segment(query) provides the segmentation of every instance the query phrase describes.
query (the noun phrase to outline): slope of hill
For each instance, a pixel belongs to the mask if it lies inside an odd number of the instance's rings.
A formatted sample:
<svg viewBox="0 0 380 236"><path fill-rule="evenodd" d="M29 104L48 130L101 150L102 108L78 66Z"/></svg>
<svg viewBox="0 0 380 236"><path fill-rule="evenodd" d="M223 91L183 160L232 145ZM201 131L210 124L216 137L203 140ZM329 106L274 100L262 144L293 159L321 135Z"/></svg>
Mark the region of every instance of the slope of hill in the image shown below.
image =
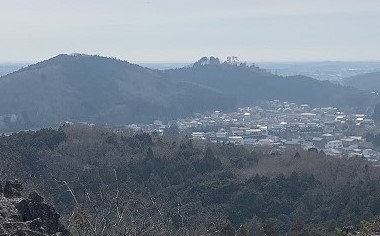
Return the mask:
<svg viewBox="0 0 380 236"><path fill-rule="evenodd" d="M373 73L369 73L361 74L356 76L350 77L343 79L342 83L345 85L354 87L363 90L376 91L380 91L380 72L371 72Z"/></svg>
<svg viewBox="0 0 380 236"><path fill-rule="evenodd" d="M233 230L243 227L249 232L241 235L331 235L336 235L336 229L346 225L358 225L360 221L380 217L380 169L360 158L332 158L314 149L308 150L289 151L278 155L265 154L258 148L251 150L240 146L192 141L186 138L173 139L169 137L139 133L123 132L114 133L107 129L82 125L64 126L58 130L46 129L35 132L20 132L7 137L0 137L0 179L17 178L23 183L26 190L36 190L55 206L65 224L76 235L239 235ZM209 233L230 228L230 234ZM265 233L271 229L279 234Z"/></svg>
<svg viewBox="0 0 380 236"><path fill-rule="evenodd" d="M277 99L300 103L307 103L313 106L336 106L342 109L356 109L363 112L376 103L377 96L365 91L333 84L326 81L321 81L303 76L282 77L274 75L255 66L250 66L232 60L222 63L216 58L203 58L190 67L162 71L149 69L123 61L104 57L78 54L74 55L60 55L50 59L27 67L0 78L0 132L43 127L55 125L67 120L106 124L121 125L136 122L150 122L155 119L169 120L189 115L195 112L209 111L216 109L225 111L234 109L238 105L250 105L260 101Z"/></svg>
<svg viewBox="0 0 380 236"><path fill-rule="evenodd" d="M236 97L239 105L249 105L259 100L277 99L301 103L307 103L314 106L336 106L342 108L357 108L365 110L369 106L373 106L375 97L366 92L360 91L356 89L337 85L327 81L320 81L304 76L292 76L286 77L274 75L255 66L248 66L244 63L232 62L228 62L220 63L218 59L212 58L203 58L191 67L169 70L167 71L168 77L174 80L182 79L182 80L216 89L225 94Z"/></svg>
<svg viewBox="0 0 380 236"><path fill-rule="evenodd" d="M154 119L171 119L197 112L213 109L230 109L234 108L232 100L218 92L200 86L182 82L175 82L165 79L162 72L145 68L122 61L98 56L78 55L60 55L45 61L35 64L0 78L0 117L0 127L38 127L52 125L67 120L100 123L123 124L130 122L148 122Z"/></svg>

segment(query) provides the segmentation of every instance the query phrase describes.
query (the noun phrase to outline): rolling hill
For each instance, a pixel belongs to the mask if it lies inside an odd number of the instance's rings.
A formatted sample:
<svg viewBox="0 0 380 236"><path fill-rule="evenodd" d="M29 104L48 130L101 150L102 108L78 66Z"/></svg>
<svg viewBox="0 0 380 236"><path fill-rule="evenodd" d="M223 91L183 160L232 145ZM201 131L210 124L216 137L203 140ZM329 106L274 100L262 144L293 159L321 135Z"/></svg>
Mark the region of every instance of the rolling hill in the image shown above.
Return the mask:
<svg viewBox="0 0 380 236"><path fill-rule="evenodd" d="M4 132L57 125L64 121L82 121L100 124L122 125L137 122L150 122L156 119L171 120L198 112L216 110L230 111L238 106L251 105L260 101L277 99L300 103L307 103L313 106L336 106L342 108L365 111L374 105L378 97L365 91L333 84L326 81L321 81L303 76L297 76L285 77L274 75L253 65L249 66L235 61L229 61L222 63L216 58L203 58L192 65L178 69L162 70L154 70L112 58L76 54L74 55L60 55L42 62L27 67L0 78L0 132Z"/></svg>
<svg viewBox="0 0 380 236"><path fill-rule="evenodd" d="M380 91L380 72L374 72L370 73L366 73L351 77L350 77L343 79L342 83L345 85L354 87L363 90L376 91Z"/></svg>
<svg viewBox="0 0 380 236"><path fill-rule="evenodd" d="M219 90L224 94L235 97L239 105L250 105L255 102L262 100L270 100L277 99L299 103L307 103L313 106L335 106L344 109L366 111L368 107L373 107L377 97L367 92L335 84L328 81L321 81L305 76L280 76L272 74L253 65L249 66L244 63L234 62L227 62L221 63L218 59L212 58L203 58L191 67L169 70L165 72L172 81L176 81L180 80L200 85Z"/></svg>
<svg viewBox="0 0 380 236"><path fill-rule="evenodd" d="M166 80L162 72L145 68L119 60L97 56L79 55L60 55L50 59L30 66L0 78L0 127L4 130L8 130L55 125L67 120L120 125L135 122L149 122L155 119L171 119L202 111L213 109L233 109L235 106L232 99L210 89L184 82Z"/></svg>

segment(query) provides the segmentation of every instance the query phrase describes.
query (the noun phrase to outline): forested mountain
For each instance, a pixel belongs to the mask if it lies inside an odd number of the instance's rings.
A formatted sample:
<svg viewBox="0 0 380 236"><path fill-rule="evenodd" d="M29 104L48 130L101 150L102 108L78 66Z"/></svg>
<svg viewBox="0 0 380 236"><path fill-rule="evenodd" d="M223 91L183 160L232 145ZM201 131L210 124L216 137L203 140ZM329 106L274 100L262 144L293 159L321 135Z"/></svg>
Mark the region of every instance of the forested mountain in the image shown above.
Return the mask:
<svg viewBox="0 0 380 236"><path fill-rule="evenodd" d="M290 76L286 77L274 75L255 66L249 66L244 63L233 61L227 61L222 63L216 58L203 58L193 65L195 66L169 70L167 71L168 77L174 80L180 80L202 85L212 88L217 89L225 94L236 97L239 105L249 105L259 100L270 100L277 99L299 103L307 103L313 106L336 106L345 109L350 108L361 109L365 112L367 107L374 106L374 101L378 98L371 96L368 92L358 91L357 89L340 86L327 81L321 81L305 76Z"/></svg>
<svg viewBox="0 0 380 236"><path fill-rule="evenodd" d="M346 225L358 225L361 220L372 219L380 215L380 176L378 168L359 158L345 159L331 158L315 149L294 151L290 150L283 154L269 155L259 149L252 150L230 144L215 144L192 141L186 138L178 139L140 133L121 132L115 133L107 129L73 124L56 130L46 129L35 132L23 132L0 138L0 180L16 178L22 181L27 191L36 190L52 203L61 214L64 222L75 235L222 235L226 236L243 235L335 235L336 229Z"/></svg>
<svg viewBox="0 0 380 236"><path fill-rule="evenodd" d="M231 60L222 63L216 58L204 58L190 66L173 70L153 70L123 61L98 56L80 55L60 55L48 60L32 65L0 78L0 132L43 127L57 125L64 121L81 121L105 124L122 125L134 122L151 122L155 119L169 120L189 115L195 112L200 112L218 109L226 111L234 109L239 105L251 105L260 101L278 99L300 103L308 103L313 106L336 106L345 109L365 111L376 103L377 96L366 92L302 76L284 77L274 75L255 66L251 66Z"/></svg>
<svg viewBox="0 0 380 236"><path fill-rule="evenodd" d="M345 85L354 87L359 89L373 91L380 91L380 72L371 72L373 73L369 73L361 74L356 76L350 77L343 79L342 83Z"/></svg>
<svg viewBox="0 0 380 236"><path fill-rule="evenodd" d="M96 56L78 55L60 55L51 59L25 68L4 77L0 78L0 116L4 115L0 121L0 126L12 128L16 127L20 128L40 127L54 125L66 120L116 124L126 124L132 122L150 122L155 119L172 119L198 112L215 109L229 110L235 107L233 100L218 92L192 84L167 80L162 72L145 68L119 60Z"/></svg>

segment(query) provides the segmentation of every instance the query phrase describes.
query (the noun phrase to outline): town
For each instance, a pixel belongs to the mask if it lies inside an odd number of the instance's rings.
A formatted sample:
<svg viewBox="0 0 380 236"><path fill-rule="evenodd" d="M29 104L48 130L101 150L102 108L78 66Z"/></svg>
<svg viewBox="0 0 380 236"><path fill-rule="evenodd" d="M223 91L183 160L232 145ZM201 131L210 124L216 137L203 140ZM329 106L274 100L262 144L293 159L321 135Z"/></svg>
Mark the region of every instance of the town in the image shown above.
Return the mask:
<svg viewBox="0 0 380 236"><path fill-rule="evenodd" d="M138 124L128 125L129 128L146 132L156 132L162 135L169 126L177 126L179 131L194 140L206 140L217 143L230 143L238 145L250 145L268 150L272 153L281 152L289 148L301 148L307 150L312 148L320 150L333 157L347 158L361 156L372 162L378 162L380 158L380 152L373 147L371 143L367 142L365 137L367 133L376 129L375 122L365 114L347 114L333 107L313 108L306 104L299 105L290 102L276 100L267 102L259 106L239 108L236 112L228 113L216 111L205 114L198 113L191 117L170 122L164 126L162 121L157 120L152 124Z"/></svg>

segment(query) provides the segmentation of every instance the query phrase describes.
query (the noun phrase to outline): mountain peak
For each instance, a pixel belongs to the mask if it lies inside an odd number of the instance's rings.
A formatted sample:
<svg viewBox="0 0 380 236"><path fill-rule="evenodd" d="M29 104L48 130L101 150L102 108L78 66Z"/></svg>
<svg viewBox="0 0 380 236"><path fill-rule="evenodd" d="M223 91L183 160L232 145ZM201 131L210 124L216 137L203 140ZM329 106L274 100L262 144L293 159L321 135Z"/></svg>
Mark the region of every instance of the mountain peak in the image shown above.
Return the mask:
<svg viewBox="0 0 380 236"><path fill-rule="evenodd" d="M44 61L33 65L3 77L0 81L0 131L6 132L21 129L25 127L41 127L54 125L66 120L73 121L84 121L94 123L122 125L135 122L150 122L156 119L168 120L190 115L196 112L218 109L216 110L235 109L234 101L230 97L212 89L195 84L183 83L177 80L169 80L165 72L153 70L113 58L78 54L73 55L61 54ZM15 117L9 120L5 117Z"/></svg>

